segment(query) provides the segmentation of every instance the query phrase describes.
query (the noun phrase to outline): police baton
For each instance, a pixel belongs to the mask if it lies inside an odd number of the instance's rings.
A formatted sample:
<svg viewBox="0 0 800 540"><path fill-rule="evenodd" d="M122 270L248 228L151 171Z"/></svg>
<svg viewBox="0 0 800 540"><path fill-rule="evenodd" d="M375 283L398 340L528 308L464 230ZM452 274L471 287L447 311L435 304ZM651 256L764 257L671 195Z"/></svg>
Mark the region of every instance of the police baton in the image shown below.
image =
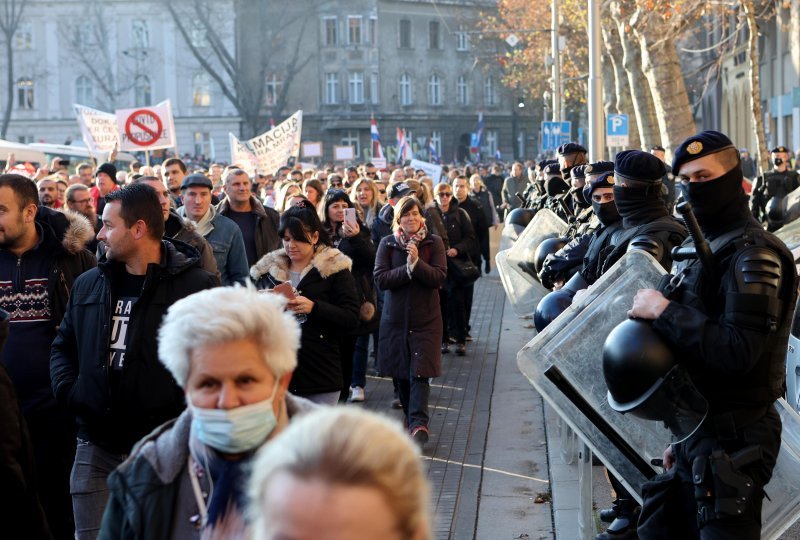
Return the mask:
<svg viewBox="0 0 800 540"><path fill-rule="evenodd" d="M693 212L691 204L687 201L682 201L676 207L677 212L681 215L689 235L694 243L694 247L674 247L671 252L672 259L675 261L682 261L692 259L698 259L705 274L709 277L714 277L714 263L713 254L708 243L703 234Z"/></svg>

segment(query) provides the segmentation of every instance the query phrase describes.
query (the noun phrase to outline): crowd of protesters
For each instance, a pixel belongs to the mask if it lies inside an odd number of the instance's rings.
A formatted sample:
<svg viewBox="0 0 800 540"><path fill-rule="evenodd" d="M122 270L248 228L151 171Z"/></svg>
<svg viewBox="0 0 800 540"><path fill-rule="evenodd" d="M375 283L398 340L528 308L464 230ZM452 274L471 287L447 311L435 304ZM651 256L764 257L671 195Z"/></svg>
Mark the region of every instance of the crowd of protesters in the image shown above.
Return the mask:
<svg viewBox="0 0 800 540"><path fill-rule="evenodd" d="M445 167L438 182L411 167L283 167L271 174L251 174L238 165L208 164L200 170L175 157L151 167L134 161L128 170L118 170L112 159L97 166L58 159L28 176L8 170L0 179L0 330L8 329L0 364L0 408L9 428L0 435L1 506L10 518L12 538L136 538L155 527L168 537L191 529L202 534L240 531L246 519L244 484L234 482L257 450L279 433L294 414L333 404L366 400L368 375L391 377L396 391L392 408L402 409L406 433L419 447L427 444L429 379L442 375L441 354L468 355L473 281L490 269L489 232L513 204L504 194L504 167ZM429 518L412 508L421 537L426 538ZM270 357L277 346L287 358L283 364Z"/></svg>

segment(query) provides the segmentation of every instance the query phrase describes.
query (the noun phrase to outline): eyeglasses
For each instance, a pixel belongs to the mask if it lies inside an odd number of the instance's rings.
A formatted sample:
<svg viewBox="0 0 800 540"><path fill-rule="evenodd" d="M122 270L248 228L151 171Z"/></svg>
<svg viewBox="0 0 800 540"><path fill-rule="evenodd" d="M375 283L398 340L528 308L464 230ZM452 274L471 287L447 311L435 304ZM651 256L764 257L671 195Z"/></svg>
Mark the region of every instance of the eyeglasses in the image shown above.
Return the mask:
<svg viewBox="0 0 800 540"><path fill-rule="evenodd" d="M343 183L341 182L330 182L330 186L333 187L342 187L343 185Z"/></svg>
<svg viewBox="0 0 800 540"><path fill-rule="evenodd" d="M80 200L76 200L70 201L74 204L86 204L93 200L91 198L87 198L87 199Z"/></svg>
<svg viewBox="0 0 800 540"><path fill-rule="evenodd" d="M439 197L452 197L452 192L440 192L436 195Z"/></svg>

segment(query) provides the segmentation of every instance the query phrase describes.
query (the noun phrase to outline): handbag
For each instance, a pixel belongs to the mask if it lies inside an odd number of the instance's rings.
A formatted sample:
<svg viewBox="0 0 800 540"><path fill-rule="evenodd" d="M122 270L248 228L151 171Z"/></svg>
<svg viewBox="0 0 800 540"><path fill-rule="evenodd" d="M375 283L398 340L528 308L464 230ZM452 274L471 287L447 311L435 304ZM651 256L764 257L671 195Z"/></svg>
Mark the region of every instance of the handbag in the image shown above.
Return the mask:
<svg viewBox="0 0 800 540"><path fill-rule="evenodd" d="M480 276L480 269L469 259L464 259L456 257L448 257L447 261L448 271L448 275L458 286L468 286L475 282Z"/></svg>

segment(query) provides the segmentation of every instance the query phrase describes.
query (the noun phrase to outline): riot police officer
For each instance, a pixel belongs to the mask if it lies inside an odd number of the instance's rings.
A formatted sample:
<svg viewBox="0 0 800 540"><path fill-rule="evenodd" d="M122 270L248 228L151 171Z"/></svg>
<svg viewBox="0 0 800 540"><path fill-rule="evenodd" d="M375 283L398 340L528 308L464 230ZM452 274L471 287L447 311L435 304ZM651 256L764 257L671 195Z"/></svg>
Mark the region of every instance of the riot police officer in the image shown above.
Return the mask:
<svg viewBox="0 0 800 540"><path fill-rule="evenodd" d="M767 230L774 231L784 225L784 207L783 199L787 194L800 187L800 177L796 171L790 170L789 165L790 154L787 148L783 146L779 146L770 150L770 156L773 167L772 171L760 176L755 180L752 191L751 208L753 214L761 223L767 223Z"/></svg>
<svg viewBox="0 0 800 540"><path fill-rule="evenodd" d="M708 130L685 140L677 149L672 166L686 200L690 202L712 254L704 267L697 258L676 264L678 288L666 298L659 290L645 289L637 292L629 316L652 321L652 327L672 349L710 405L707 419L688 439L670 446L663 455L666 472L645 486L638 533L644 538L759 539L762 490L771 477L780 446L781 421L772 403L782 394L785 355L792 312L796 298L797 279L792 257L780 240L764 230L752 216L742 186L742 172L738 151L726 135Z"/></svg>
<svg viewBox="0 0 800 540"><path fill-rule="evenodd" d="M663 162L665 163L666 170L665 174L662 178L662 193L668 210L671 214L675 204L677 195L674 176L670 165L665 162L666 152L664 148L658 144L650 148L650 153L657 157Z"/></svg>
<svg viewBox="0 0 800 540"><path fill-rule="evenodd" d="M588 163L587 152L586 148L575 142L571 142L560 145L557 151L558 162L562 176L566 183L570 181L570 170L575 166Z"/></svg>

